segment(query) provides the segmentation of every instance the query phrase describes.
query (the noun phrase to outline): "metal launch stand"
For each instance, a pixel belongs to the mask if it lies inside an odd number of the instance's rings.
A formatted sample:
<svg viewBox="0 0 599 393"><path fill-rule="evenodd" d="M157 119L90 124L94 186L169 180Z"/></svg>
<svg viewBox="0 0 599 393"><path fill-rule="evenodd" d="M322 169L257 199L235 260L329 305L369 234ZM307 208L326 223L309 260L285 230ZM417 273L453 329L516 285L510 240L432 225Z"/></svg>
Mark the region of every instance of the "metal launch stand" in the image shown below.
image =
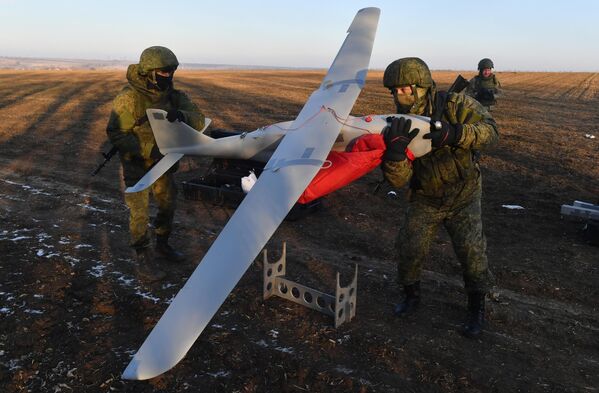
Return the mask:
<svg viewBox="0 0 599 393"><path fill-rule="evenodd" d="M340 285L340 274L337 272L335 296L327 294L289 280L284 277L286 273L286 244L284 241L282 255L280 259L273 263L268 262L267 252L266 248L263 253L264 259L263 286L263 299L265 300L273 296L277 296L320 312L334 317L334 323L335 329L345 322L349 322L355 316L357 292L357 279L358 267L356 263L354 277L351 283L346 287L342 288Z"/></svg>

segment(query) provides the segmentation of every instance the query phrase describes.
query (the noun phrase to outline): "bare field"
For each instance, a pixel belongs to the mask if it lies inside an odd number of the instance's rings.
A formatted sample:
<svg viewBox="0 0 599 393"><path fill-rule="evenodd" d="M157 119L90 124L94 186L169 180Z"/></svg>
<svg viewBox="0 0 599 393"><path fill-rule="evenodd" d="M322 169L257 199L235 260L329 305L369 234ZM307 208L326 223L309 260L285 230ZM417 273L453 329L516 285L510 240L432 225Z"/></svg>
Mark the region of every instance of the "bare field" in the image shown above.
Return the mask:
<svg viewBox="0 0 599 393"><path fill-rule="evenodd" d="M390 315L391 307L399 298L392 247L405 206L405 193L394 199L387 197L388 185L373 193L382 176L378 170L325 198L321 211L295 222L284 222L267 246L272 260L279 255L282 241L287 241L289 278L330 293L338 270L348 282L355 262L359 264L357 318L335 330L331 318L279 299L261 300L262 263L260 257L250 268L182 362L166 374L146 382L122 381L119 375L234 211L180 197L173 242L190 256L188 264L165 266L169 273L164 282L147 285L136 279L132 265L133 252L127 246L127 212L123 200L118 159L112 160L96 178L89 175L101 159L98 151L109 149L104 131L113 98L125 82L124 72L92 71L0 71L0 392L496 392L594 392L599 390L599 249L584 241L581 221L560 218L559 205L577 200L599 203L599 78L593 73L498 73L505 91L493 113L500 127L501 143L482 157L484 182L483 213L490 266L496 278L496 299L488 304L488 330L480 340L466 340L457 332L466 311L460 269L446 234L441 232L423 276L423 305L417 314L401 320ZM294 117L325 74L317 71L179 71L175 85L187 92L213 122L213 128L247 130ZM351 114L394 113L391 96L382 86L382 71L373 71ZM194 179L206 169L209 159L184 158L177 179ZM451 83L458 72L442 71L433 75L442 89ZM525 209L509 210L501 205L520 205Z"/></svg>

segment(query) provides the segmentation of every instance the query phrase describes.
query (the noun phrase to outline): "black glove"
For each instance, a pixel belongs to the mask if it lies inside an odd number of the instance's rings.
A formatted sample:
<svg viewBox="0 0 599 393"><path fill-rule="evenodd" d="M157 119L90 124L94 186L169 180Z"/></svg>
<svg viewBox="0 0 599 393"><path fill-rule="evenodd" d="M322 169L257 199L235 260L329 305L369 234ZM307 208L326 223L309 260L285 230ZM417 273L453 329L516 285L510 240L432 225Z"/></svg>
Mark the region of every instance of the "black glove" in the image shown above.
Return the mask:
<svg viewBox="0 0 599 393"><path fill-rule="evenodd" d="M179 110L169 110L167 113L166 117L169 122L173 122L177 120L182 121L186 120L185 119L184 113Z"/></svg>
<svg viewBox="0 0 599 393"><path fill-rule="evenodd" d="M403 161L406 157L406 148L411 141L418 133L420 129L415 129L410 132L412 121L403 117L388 117L386 121L392 124L383 131L384 141L386 145L386 149L383 158L384 160L395 161Z"/></svg>
<svg viewBox="0 0 599 393"><path fill-rule="evenodd" d="M423 136L423 139L431 139L432 145L433 147L438 148L442 147L446 145L457 145L461 139L462 133L462 124L457 124L453 125L449 123L443 121L438 121L442 125L438 130L435 126L431 121L431 132Z"/></svg>

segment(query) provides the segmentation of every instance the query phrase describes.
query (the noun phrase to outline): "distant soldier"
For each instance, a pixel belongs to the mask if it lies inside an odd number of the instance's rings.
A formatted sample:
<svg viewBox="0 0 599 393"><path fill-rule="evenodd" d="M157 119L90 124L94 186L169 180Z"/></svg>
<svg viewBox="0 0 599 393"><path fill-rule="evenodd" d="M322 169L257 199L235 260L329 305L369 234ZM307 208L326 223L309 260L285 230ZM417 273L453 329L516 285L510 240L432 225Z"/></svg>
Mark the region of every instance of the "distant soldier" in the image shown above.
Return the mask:
<svg viewBox="0 0 599 393"><path fill-rule="evenodd" d="M473 97L489 110L496 104L496 97L498 96L501 85L493 71L494 65L491 59L485 58L478 62L478 68L479 74L470 80L466 92L467 95Z"/></svg>
<svg viewBox="0 0 599 393"><path fill-rule="evenodd" d="M139 63L130 65L127 71L128 86L124 87L114 100L112 110L106 131L111 142L119 151L126 186L134 186L148 170L162 158L153 135L146 113L146 109L155 108L167 111L167 118L170 122L181 121L200 131L204 126L204 116L186 94L173 88L173 76L179 64L175 54L165 47L154 46L146 49L142 52ZM151 250L151 241L149 227L149 198L150 189L159 208L153 224L156 235L155 250L157 254L170 260L178 262L184 259L183 254L172 248L168 243L172 228L177 192L173 174L177 167L175 166L155 182L149 189L136 193L125 193L125 201L130 210L129 230L130 234L130 244L136 251L139 275L150 281L163 278L165 274L155 263Z"/></svg>
<svg viewBox="0 0 599 393"><path fill-rule="evenodd" d="M411 161L407 156L412 156L406 149L411 140L419 133L430 130L410 130L411 121L401 117L391 118L391 124L384 132L384 138L387 148L384 154L382 168L386 179L395 187L400 188L409 182L410 191L408 206L399 233L396 246L398 251L398 283L403 286L405 298L393 309L398 316L413 312L420 302L420 280L423 263L428 256L431 243L435 240L438 227L443 224L451 237L454 250L462 267L468 301L468 319L462 332L469 337L480 335L484 324L485 298L490 282L486 253L486 241L482 230L481 207L481 171L472 151L483 149L497 142L499 137L496 123L487 111L475 100L463 94L438 92L427 65L420 58L402 58L391 63L385 70L383 84L392 91L398 113L420 115L432 117L431 132L423 137L432 141L432 152ZM432 125L438 119L436 127Z"/></svg>

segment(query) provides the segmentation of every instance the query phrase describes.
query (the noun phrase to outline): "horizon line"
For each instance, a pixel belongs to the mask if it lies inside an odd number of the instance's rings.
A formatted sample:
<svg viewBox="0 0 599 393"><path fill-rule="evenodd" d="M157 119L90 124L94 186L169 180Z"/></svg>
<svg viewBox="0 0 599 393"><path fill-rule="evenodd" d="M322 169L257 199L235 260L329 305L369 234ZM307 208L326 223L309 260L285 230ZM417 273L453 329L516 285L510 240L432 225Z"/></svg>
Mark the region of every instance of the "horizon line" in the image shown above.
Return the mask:
<svg viewBox="0 0 599 393"><path fill-rule="evenodd" d="M1 60L13 60L66 62L79 63L86 63L95 62L99 66L106 64L102 69L122 69L131 64L138 64L137 60L113 59L107 60L99 59L46 57L7 56L0 56L0 70L24 70L16 65L3 65ZM295 66L273 65L249 64L210 63L180 62L181 69L192 70L234 69L257 70L297 70L326 71L329 67L307 66ZM566 73L597 73L599 70L543 70L521 69L505 69L501 70L495 70L496 73L519 72L543 72ZM81 70L93 68L94 64L79 64L79 67L56 67L60 70ZM460 71L469 72L479 72L474 69L435 68L430 70L440 72L445 71L456 72ZM385 68L373 67L368 71L384 71ZM34 66L30 65L26 69L34 69ZM112 63L117 63L110 67Z"/></svg>

